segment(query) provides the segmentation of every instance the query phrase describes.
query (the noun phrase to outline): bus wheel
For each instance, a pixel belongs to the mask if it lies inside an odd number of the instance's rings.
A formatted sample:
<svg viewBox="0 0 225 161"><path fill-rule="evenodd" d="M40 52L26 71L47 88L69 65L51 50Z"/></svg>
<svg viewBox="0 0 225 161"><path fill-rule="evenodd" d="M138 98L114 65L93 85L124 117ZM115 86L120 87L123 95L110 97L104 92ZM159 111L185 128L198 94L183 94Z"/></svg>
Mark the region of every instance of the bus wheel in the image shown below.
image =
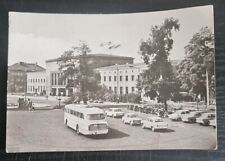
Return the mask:
<svg viewBox="0 0 225 161"><path fill-rule="evenodd" d="M76 133L79 135L80 134L79 127L77 124L76 129Z"/></svg>

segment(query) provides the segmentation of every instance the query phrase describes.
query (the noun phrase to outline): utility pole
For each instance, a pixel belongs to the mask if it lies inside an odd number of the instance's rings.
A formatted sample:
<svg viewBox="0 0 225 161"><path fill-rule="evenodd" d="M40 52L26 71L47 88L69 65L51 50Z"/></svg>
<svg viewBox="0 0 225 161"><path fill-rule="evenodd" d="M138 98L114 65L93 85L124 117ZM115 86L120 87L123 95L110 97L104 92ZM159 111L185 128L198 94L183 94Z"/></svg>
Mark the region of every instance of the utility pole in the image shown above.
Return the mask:
<svg viewBox="0 0 225 161"><path fill-rule="evenodd" d="M206 96L207 100L206 105L206 109L210 108L209 107L209 103L210 102L209 98L210 100L209 95L209 82L208 73L207 64L206 67Z"/></svg>

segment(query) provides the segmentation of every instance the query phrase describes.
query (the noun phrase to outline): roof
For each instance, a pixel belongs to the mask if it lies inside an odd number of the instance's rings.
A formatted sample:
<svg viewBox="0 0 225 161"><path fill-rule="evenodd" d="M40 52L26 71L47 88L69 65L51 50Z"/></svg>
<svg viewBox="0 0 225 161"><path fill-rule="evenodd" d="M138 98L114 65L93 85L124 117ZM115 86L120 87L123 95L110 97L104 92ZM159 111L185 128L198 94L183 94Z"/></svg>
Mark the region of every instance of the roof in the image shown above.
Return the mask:
<svg viewBox="0 0 225 161"><path fill-rule="evenodd" d="M10 66L9 67L8 69L12 71L12 70L17 71L23 71L27 72L38 71L43 71L46 69L40 66L36 63L29 63L23 62L19 62L17 63L16 63Z"/></svg>
<svg viewBox="0 0 225 161"><path fill-rule="evenodd" d="M148 117L147 118L155 120L158 119L162 120L163 119L157 116L150 116Z"/></svg>
<svg viewBox="0 0 225 161"><path fill-rule="evenodd" d="M144 63L129 64L127 63L128 64L117 65L102 67L95 69L100 71L101 70L114 70L121 69L119 70L124 69L138 69L142 68L143 69L147 69L147 65Z"/></svg>
<svg viewBox="0 0 225 161"><path fill-rule="evenodd" d="M75 111L87 114L98 114L103 113L105 112L101 109L96 107L94 107L87 105L83 105L69 104L70 105L66 105L65 108L71 109L73 110L77 110Z"/></svg>
<svg viewBox="0 0 225 161"><path fill-rule="evenodd" d="M90 58L93 57L108 58L124 59L135 59L133 57L121 56L108 54L98 53L96 54L90 54L86 55ZM59 61L62 59L60 58L54 58L56 59L52 59L46 60L46 63L50 62L54 62Z"/></svg>

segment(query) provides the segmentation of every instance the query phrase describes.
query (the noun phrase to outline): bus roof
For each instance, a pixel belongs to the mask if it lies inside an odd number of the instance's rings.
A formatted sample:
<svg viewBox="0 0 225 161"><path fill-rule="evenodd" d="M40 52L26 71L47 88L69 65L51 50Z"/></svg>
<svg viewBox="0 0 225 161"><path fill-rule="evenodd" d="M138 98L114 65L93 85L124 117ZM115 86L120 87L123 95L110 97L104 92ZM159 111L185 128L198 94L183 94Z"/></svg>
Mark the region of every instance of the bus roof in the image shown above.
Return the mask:
<svg viewBox="0 0 225 161"><path fill-rule="evenodd" d="M74 110L78 112L80 112L86 114L98 114L103 113L105 112L101 109L96 107L94 107L87 105L82 105L68 104L70 105L66 105L65 108L68 109Z"/></svg>

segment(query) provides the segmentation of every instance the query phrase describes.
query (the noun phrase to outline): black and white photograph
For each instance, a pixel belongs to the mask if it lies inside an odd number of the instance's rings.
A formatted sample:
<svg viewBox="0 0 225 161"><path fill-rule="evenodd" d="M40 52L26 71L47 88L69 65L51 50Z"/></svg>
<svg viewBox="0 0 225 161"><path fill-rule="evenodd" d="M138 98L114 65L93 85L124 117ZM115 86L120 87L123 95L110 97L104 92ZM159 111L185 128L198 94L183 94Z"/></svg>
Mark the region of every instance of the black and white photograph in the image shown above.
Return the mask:
<svg viewBox="0 0 225 161"><path fill-rule="evenodd" d="M203 6L162 11L112 14L84 14L9 12L8 68L7 93L6 151L11 153L24 152L80 151L146 150L194 149L201 150L217 150L216 92L214 28L214 22L213 5Z"/></svg>

